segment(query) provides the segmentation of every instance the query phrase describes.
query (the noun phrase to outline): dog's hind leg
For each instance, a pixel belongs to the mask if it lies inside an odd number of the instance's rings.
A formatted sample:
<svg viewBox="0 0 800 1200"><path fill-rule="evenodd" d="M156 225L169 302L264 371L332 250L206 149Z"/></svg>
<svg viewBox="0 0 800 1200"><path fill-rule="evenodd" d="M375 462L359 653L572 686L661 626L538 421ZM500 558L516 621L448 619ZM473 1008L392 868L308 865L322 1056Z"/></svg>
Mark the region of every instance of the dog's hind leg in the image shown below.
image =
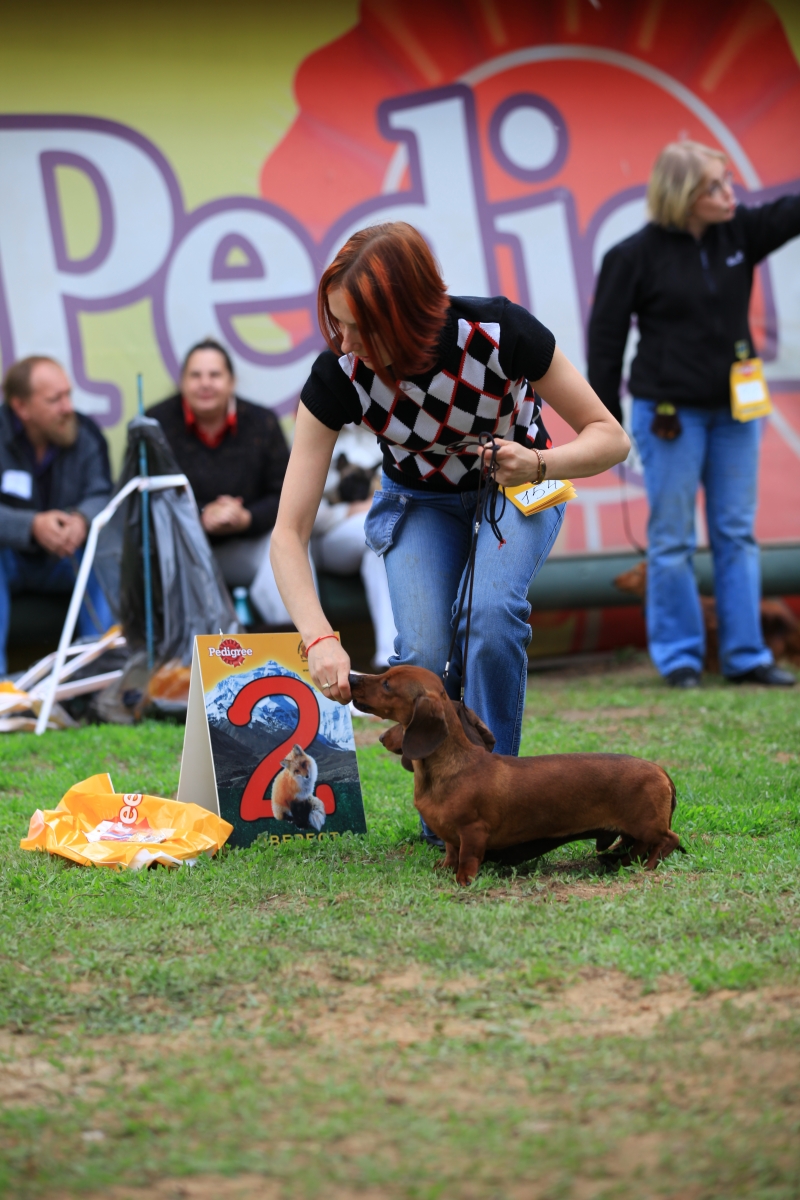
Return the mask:
<svg viewBox="0 0 800 1200"><path fill-rule="evenodd" d="M629 851L621 861L621 865L629 865L634 861L643 862L646 870L654 870L659 862L680 846L678 835L671 830L666 830L661 837L657 835L646 839L637 839L630 844Z"/></svg>
<svg viewBox="0 0 800 1200"><path fill-rule="evenodd" d="M458 867L456 878L459 885L466 886L472 882L477 875L484 857L488 838L488 831L482 823L460 829L460 841Z"/></svg>
<svg viewBox="0 0 800 1200"><path fill-rule="evenodd" d="M658 862L664 859L676 849L682 849L678 836L674 831L668 830L662 840L652 849L645 866L646 869L651 870L657 866Z"/></svg>

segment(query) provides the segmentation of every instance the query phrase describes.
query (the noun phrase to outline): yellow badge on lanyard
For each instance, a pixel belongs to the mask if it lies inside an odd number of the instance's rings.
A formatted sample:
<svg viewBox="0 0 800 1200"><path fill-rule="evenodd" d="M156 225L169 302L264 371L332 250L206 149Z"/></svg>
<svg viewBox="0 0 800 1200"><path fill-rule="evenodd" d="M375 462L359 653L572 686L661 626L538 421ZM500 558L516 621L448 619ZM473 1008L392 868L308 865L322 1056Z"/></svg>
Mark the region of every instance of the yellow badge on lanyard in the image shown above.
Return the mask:
<svg viewBox="0 0 800 1200"><path fill-rule="evenodd" d="M764 376L763 363L760 358L747 358L749 347L747 341L738 341L735 347L738 361L733 364L730 371L731 403L732 416L736 421L745 422L771 413L772 407L768 387Z"/></svg>

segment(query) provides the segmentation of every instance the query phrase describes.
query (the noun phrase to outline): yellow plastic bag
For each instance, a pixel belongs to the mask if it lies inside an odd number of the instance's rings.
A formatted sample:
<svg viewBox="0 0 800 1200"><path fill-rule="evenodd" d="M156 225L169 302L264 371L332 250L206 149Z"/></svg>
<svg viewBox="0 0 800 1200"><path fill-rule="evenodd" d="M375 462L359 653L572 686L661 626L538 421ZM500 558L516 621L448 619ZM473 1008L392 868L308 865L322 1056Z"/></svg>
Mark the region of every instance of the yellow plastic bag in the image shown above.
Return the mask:
<svg viewBox="0 0 800 1200"><path fill-rule="evenodd" d="M212 854L221 848L234 828L215 814L197 805L139 793L115 794L109 774L100 774L74 785L65 795L54 810L37 810L31 818L28 836L19 843L22 850L41 850L67 858L81 864L137 869L155 862L170 866L194 862L201 853Z"/></svg>

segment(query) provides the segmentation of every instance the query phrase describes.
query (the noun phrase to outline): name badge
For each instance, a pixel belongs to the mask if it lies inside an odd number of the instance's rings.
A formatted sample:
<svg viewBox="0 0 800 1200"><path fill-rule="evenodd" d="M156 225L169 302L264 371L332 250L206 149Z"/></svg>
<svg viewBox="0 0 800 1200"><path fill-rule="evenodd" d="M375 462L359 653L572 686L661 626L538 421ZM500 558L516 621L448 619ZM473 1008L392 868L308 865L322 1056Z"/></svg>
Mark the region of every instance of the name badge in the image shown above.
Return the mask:
<svg viewBox="0 0 800 1200"><path fill-rule="evenodd" d="M502 489L509 500L527 517L543 510L574 498L577 493L570 480L546 479L537 485L530 483Z"/></svg>
<svg viewBox="0 0 800 1200"><path fill-rule="evenodd" d="M750 358L733 364L730 371L731 405L732 416L739 422L746 422L755 418L769 414L772 410L768 387L764 376L762 359Z"/></svg>
<svg viewBox="0 0 800 1200"><path fill-rule="evenodd" d="M3 471L0 483L0 493L15 496L24 500L32 499L33 483L32 475L28 472L11 468Z"/></svg>

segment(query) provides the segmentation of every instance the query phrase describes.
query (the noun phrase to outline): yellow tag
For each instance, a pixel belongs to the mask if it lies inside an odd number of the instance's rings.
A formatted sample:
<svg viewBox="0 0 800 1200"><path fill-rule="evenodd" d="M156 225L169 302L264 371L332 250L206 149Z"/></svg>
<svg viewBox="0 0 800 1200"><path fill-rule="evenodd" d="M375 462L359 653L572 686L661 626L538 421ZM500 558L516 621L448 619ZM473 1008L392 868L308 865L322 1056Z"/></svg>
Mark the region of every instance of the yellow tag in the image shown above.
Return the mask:
<svg viewBox="0 0 800 1200"><path fill-rule="evenodd" d="M764 377L762 360L758 358L752 358L732 364L730 372L731 400L732 417L737 421L744 422L769 414L772 409L767 383Z"/></svg>
<svg viewBox="0 0 800 1200"><path fill-rule="evenodd" d="M526 516L530 515L574 498L578 494L569 480L546 479L539 484L528 483L511 488L502 489L510 501Z"/></svg>

